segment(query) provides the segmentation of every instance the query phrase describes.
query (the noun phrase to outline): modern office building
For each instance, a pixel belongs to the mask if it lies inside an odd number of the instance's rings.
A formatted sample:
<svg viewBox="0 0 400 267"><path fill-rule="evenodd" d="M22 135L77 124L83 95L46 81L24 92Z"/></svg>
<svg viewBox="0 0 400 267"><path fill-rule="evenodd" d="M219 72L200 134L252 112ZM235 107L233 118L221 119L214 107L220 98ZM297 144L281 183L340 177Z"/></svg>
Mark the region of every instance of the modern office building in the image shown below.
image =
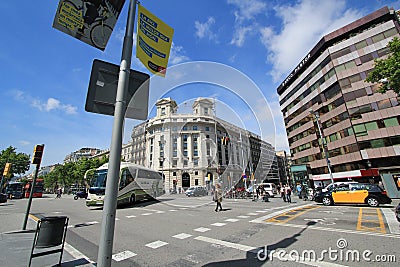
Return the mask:
<svg viewBox="0 0 400 267"><path fill-rule="evenodd" d="M316 181L331 181L327 162L330 163L333 179L355 179L369 181L378 177L379 173L400 170L400 98L392 91L382 94L377 91L379 85L365 82L367 75L374 67L374 59L386 58L389 52L387 45L390 40L399 35L399 21L395 11L384 7L337 30L324 36L312 49L277 89L280 99L281 110L283 114L293 163L298 169L300 165L304 165L304 170L310 169L309 177ZM324 153L323 143L317 126L320 126L322 134L326 141L327 157Z"/></svg>
<svg viewBox="0 0 400 267"><path fill-rule="evenodd" d="M225 188L235 185L243 185L244 178L247 183L251 183L253 176L256 181L265 181L278 182L278 175L274 176L270 169L274 158L274 148L268 143L262 140L260 136L238 127L215 116L215 108L213 99L203 98L198 98L192 106L193 114L177 114L177 103L169 97L157 101L156 105L157 109L155 117L134 127L132 134L133 153L131 161L162 172L165 177L166 191L198 185L211 187L214 181L219 180ZM277 170L277 166L273 166L271 170Z"/></svg>

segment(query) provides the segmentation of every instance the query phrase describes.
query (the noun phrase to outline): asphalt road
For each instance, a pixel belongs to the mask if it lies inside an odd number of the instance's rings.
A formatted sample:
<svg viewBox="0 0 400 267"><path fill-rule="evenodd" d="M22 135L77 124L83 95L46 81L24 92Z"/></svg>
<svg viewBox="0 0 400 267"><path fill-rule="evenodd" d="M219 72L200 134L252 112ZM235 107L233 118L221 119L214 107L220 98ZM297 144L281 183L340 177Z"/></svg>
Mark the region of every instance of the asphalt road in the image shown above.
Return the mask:
<svg viewBox="0 0 400 267"><path fill-rule="evenodd" d="M327 206L317 205L313 202L294 199L294 203L285 203L280 199L272 199L267 203L259 201L224 199L222 212L214 212L215 205L210 196L191 198L181 195L165 195L157 201L147 201L118 209L113 246L113 266L359 266L363 265L378 266L397 266L400 259L399 247L400 229L393 212L394 205L387 205L377 208L370 208L366 206ZM96 261L101 228L102 208L87 208L83 199L73 200L72 196L64 196L59 200L50 195L40 199L34 199L30 213L37 218L44 216L65 215L70 218L67 236L68 248L78 255ZM25 212L27 200L9 200L10 205L0 208L10 209L14 212ZM8 226L2 225L0 230L5 231Z"/></svg>

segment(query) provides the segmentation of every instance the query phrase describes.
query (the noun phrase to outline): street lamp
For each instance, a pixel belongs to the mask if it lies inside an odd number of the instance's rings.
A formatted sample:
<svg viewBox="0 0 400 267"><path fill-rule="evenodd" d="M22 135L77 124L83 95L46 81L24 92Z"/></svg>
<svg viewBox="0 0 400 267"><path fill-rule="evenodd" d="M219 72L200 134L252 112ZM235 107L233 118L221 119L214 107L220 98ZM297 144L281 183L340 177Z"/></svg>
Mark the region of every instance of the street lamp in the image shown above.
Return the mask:
<svg viewBox="0 0 400 267"><path fill-rule="evenodd" d="M315 118L322 143L325 156L328 169L332 186L334 183L333 176L332 174L330 161L328 156L327 145L322 131L321 128L319 120L319 116L318 112L314 112L313 109L310 109L309 111Z"/></svg>

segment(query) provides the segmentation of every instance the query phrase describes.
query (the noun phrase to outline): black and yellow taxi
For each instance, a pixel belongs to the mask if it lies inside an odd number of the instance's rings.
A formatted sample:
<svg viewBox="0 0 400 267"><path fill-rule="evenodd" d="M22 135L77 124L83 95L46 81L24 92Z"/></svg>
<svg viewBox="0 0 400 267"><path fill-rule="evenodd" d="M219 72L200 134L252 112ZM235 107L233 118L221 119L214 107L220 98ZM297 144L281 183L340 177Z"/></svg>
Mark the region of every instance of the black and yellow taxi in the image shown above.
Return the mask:
<svg viewBox="0 0 400 267"><path fill-rule="evenodd" d="M330 205L342 203L351 204L366 204L372 207L376 207L382 204L390 204L392 201L387 195L385 190L375 184L363 183L357 183L353 184L342 184L333 187L329 190L325 192L320 191L315 194L314 199L317 203L322 203L325 205Z"/></svg>

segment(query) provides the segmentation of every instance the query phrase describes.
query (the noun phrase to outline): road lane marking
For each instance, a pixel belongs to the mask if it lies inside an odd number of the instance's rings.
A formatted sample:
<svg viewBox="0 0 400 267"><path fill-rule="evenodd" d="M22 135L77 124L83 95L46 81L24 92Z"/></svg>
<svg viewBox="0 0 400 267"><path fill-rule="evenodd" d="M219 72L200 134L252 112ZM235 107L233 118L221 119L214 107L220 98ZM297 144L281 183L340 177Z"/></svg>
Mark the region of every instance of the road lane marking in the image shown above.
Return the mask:
<svg viewBox="0 0 400 267"><path fill-rule="evenodd" d="M133 215L129 215L125 217L129 218L135 218L137 216Z"/></svg>
<svg viewBox="0 0 400 267"><path fill-rule="evenodd" d="M132 252L127 250L128 251L125 251L112 255L112 259L118 262L121 261L125 260L132 257L136 256L138 254L136 254Z"/></svg>
<svg viewBox="0 0 400 267"><path fill-rule="evenodd" d="M201 232L205 232L211 230L211 229L203 227L199 227L201 228L194 229L194 231Z"/></svg>
<svg viewBox="0 0 400 267"><path fill-rule="evenodd" d="M258 215L260 214L256 213L248 213L247 215L253 216Z"/></svg>
<svg viewBox="0 0 400 267"><path fill-rule="evenodd" d="M221 227L221 226L225 226L227 224L225 223L214 223L210 225Z"/></svg>
<svg viewBox="0 0 400 267"><path fill-rule="evenodd" d="M155 241L151 243L144 245L150 248L155 249L159 248L168 244L167 242L164 242L160 240L156 241Z"/></svg>
<svg viewBox="0 0 400 267"><path fill-rule="evenodd" d="M230 242L216 239L210 238L208 237L199 236L194 238L196 240L197 240L213 244L221 245L227 247L236 249L247 252L248 251L254 250L257 248L249 246L235 243Z"/></svg>
<svg viewBox="0 0 400 267"><path fill-rule="evenodd" d="M382 214L379 208L360 208L357 223L357 228L355 228L359 231L368 231L381 233L385 234L386 232L385 226L383 220ZM367 224L368 226L365 225Z"/></svg>
<svg viewBox="0 0 400 267"><path fill-rule="evenodd" d="M236 217L240 218L245 219L250 217L251 216L249 216L241 215Z"/></svg>
<svg viewBox="0 0 400 267"><path fill-rule="evenodd" d="M185 239L191 237L192 235L184 233L180 233L182 234L178 234L171 237L175 238L180 239Z"/></svg>
<svg viewBox="0 0 400 267"><path fill-rule="evenodd" d="M262 223L267 220L276 216L292 210L297 208L301 208L311 206L315 206L315 204L306 204L306 205L290 207L282 210L277 211L262 217L254 219L255 220L249 221L251 222L258 223Z"/></svg>
<svg viewBox="0 0 400 267"><path fill-rule="evenodd" d="M238 219L227 219L224 221L231 222L236 222L240 220Z"/></svg>
<svg viewBox="0 0 400 267"><path fill-rule="evenodd" d="M394 211L391 209L383 208L385 209L381 209L384 215L388 226L391 233L394 234L400 234L400 228L399 223L396 218L395 215Z"/></svg>
<svg viewBox="0 0 400 267"><path fill-rule="evenodd" d="M301 215L305 214L305 213L315 209L320 208L320 206L305 206L307 207L296 208L280 214L265 221L271 222L284 223L286 223Z"/></svg>
<svg viewBox="0 0 400 267"><path fill-rule="evenodd" d="M294 224L285 223L285 224L273 222L261 221L252 221L252 222L270 225L278 226L282 226L296 228L307 228L317 230L333 232L345 233L354 234L384 237L400 239L400 235L394 234L386 234L374 232L359 231L346 229L335 228L331 228L315 226L300 225Z"/></svg>
<svg viewBox="0 0 400 267"><path fill-rule="evenodd" d="M147 216L152 214L154 213L145 213L143 214L140 215Z"/></svg>
<svg viewBox="0 0 400 267"><path fill-rule="evenodd" d="M96 263L95 262L91 260L85 255L75 248L73 247L69 244L65 242L64 245L64 250L72 256L73 258L78 259L85 259L88 263L92 264Z"/></svg>

